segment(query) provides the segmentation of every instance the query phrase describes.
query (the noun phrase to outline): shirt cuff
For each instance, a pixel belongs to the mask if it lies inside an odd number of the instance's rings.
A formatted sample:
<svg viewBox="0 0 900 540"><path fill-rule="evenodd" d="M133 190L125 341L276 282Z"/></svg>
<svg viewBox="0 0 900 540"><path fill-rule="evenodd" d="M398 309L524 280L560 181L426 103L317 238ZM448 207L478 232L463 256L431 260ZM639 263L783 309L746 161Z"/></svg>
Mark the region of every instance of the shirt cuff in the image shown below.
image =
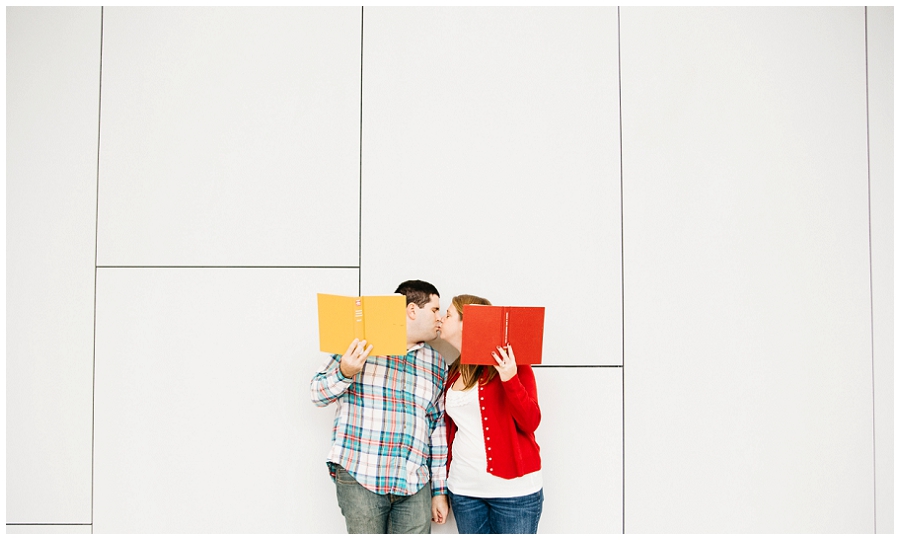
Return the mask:
<svg viewBox="0 0 900 540"><path fill-rule="evenodd" d="M338 382L343 382L352 380L354 378L344 376L340 368L340 366L338 363L336 371L337 376L336 377Z"/></svg>
<svg viewBox="0 0 900 540"><path fill-rule="evenodd" d="M353 381L354 377L346 377L342 372L340 368L340 364L339 360L335 362L334 372L327 377L330 381L331 385L341 387L345 389L351 385Z"/></svg>

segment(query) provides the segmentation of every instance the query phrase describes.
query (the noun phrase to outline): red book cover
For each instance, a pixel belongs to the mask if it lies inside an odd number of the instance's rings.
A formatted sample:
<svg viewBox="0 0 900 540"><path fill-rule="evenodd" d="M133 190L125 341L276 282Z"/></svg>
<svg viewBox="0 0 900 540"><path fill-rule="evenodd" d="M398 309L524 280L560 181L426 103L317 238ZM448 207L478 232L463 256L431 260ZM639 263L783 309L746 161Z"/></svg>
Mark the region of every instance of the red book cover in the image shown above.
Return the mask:
<svg viewBox="0 0 900 540"><path fill-rule="evenodd" d="M542 357L543 327L545 307L535 307L488 306L473 304L463 306L463 335L461 357L461 362L465 364L496 365L491 352L497 352L497 346L512 345L517 364L540 364Z"/></svg>

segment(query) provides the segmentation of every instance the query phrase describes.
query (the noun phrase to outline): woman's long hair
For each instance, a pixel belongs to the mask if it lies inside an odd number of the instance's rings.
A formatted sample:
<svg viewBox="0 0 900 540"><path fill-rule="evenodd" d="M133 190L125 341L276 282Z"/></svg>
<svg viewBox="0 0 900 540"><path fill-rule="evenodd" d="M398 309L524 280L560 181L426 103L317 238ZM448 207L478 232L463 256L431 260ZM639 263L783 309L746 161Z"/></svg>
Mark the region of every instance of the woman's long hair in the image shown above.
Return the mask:
<svg viewBox="0 0 900 540"><path fill-rule="evenodd" d="M489 365L483 365L461 364L461 357L458 357L449 368L448 377L449 381L456 373L460 373L464 386L464 390L468 390L474 386L485 371L487 371L487 378L485 382L489 382L497 374L496 367ZM464 294L456 296L452 299L452 304L459 314L461 322L463 318L463 307L468 304L487 305L493 305L487 299L473 295Z"/></svg>

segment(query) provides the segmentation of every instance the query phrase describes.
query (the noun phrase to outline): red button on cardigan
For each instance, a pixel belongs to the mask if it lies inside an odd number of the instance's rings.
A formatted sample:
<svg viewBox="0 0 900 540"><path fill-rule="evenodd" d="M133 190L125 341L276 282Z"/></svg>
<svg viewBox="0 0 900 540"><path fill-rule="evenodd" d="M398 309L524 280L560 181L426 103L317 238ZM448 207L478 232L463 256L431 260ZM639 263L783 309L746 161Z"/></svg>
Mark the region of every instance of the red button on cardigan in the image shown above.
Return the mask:
<svg viewBox="0 0 900 540"><path fill-rule="evenodd" d="M499 477L508 479L517 478L541 469L540 449L533 434L540 422L541 418L533 369L527 365L519 365L517 369L517 375L503 383L498 374L488 383L484 385L483 378L479 383L480 399L485 411L482 424L488 461L491 466L486 466L487 472ZM448 453L448 475L452 457L452 447L457 428L450 416L446 415ZM459 377L458 373L446 383L448 390ZM491 435L492 439L488 448L488 432L491 426L495 428Z"/></svg>

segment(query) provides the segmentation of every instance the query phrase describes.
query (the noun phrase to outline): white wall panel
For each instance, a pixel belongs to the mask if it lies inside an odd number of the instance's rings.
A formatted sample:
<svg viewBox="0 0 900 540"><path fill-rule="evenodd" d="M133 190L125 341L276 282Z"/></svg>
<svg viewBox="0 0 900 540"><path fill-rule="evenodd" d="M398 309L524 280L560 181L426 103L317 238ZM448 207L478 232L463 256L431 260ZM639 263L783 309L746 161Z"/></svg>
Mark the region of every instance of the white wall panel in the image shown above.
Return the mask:
<svg viewBox="0 0 900 540"><path fill-rule="evenodd" d="M444 296L444 308L454 294L471 293L487 296L494 304L546 306L547 310L544 347L546 364L621 364L621 256L617 40L616 8L366 8L364 14L362 193L362 293L390 292L404 279L423 279L434 283ZM586 335L594 345L586 356L582 345Z"/></svg>
<svg viewBox="0 0 900 540"><path fill-rule="evenodd" d="M893 533L894 521L894 443L894 392L893 287L894 265L893 236L894 166L893 160L894 146L894 112L893 103L894 91L893 56L894 42L893 7L867 7L867 54L868 70L870 183L873 309L874 385L875 409L876 533Z"/></svg>
<svg viewBox="0 0 900 540"><path fill-rule="evenodd" d="M623 529L623 469L622 368L562 368L540 367L535 369L543 420L535 436L541 448L545 502L539 529L539 533L621 533Z"/></svg>
<svg viewBox="0 0 900 540"><path fill-rule="evenodd" d="M863 7L799 9L621 9L624 208L626 532L873 532L872 363L869 288L864 23Z"/></svg>
<svg viewBox="0 0 900 540"><path fill-rule="evenodd" d="M91 439L95 234L101 9L97 8L12 8L6 10L7 135L6 142L6 258L6 523L91 523Z"/></svg>
<svg viewBox="0 0 900 540"><path fill-rule="evenodd" d="M299 265L356 266L358 259L360 48L360 8L109 8L105 10L99 213L99 265Z"/></svg>
<svg viewBox="0 0 900 540"><path fill-rule="evenodd" d="M96 447L94 533L250 532L343 533L344 526L324 460L330 444L334 407L319 409L310 402L309 382L328 355L319 352L315 292L340 292L357 286L357 270L329 269L99 269L98 277L96 389Z"/></svg>

